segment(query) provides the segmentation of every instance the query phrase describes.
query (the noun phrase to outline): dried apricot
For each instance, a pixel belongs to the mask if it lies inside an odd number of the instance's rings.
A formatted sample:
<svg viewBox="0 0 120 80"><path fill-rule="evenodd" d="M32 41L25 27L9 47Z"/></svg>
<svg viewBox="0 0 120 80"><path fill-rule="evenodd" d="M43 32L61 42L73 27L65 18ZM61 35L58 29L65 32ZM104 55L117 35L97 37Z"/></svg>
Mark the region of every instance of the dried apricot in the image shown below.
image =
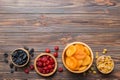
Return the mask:
<svg viewBox="0 0 120 80"><path fill-rule="evenodd" d="M88 67L86 66L81 66L79 69L79 71L82 71L86 69Z"/></svg>
<svg viewBox="0 0 120 80"><path fill-rule="evenodd" d="M74 55L75 58L79 60L81 60L85 58L87 54L81 50L80 49L78 53L77 51Z"/></svg>
<svg viewBox="0 0 120 80"><path fill-rule="evenodd" d="M66 64L70 69L75 70L77 66L77 60L73 57L66 57Z"/></svg>
<svg viewBox="0 0 120 80"><path fill-rule="evenodd" d="M69 57L73 55L76 51L76 47L73 45L71 45L71 47L70 45L66 51L66 55Z"/></svg>
<svg viewBox="0 0 120 80"><path fill-rule="evenodd" d="M86 52L88 56L89 54L90 56L90 52L88 48L86 47L84 47L85 54Z"/></svg>
<svg viewBox="0 0 120 80"><path fill-rule="evenodd" d="M88 65L91 63L91 59L90 56L87 55L83 61L82 65L85 65L83 66Z"/></svg>

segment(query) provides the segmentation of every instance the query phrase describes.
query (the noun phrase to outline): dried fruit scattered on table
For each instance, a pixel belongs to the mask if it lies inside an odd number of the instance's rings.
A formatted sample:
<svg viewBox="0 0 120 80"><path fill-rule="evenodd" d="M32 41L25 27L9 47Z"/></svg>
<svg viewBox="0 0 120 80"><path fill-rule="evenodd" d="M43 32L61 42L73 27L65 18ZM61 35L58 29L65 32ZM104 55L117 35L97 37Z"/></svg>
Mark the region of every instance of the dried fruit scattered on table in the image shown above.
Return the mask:
<svg viewBox="0 0 120 80"><path fill-rule="evenodd" d="M101 53L106 54L107 53L107 49L103 49L103 52Z"/></svg>
<svg viewBox="0 0 120 80"><path fill-rule="evenodd" d="M27 68L23 70L25 71L24 72L28 74L29 74L29 69Z"/></svg>
<svg viewBox="0 0 120 80"><path fill-rule="evenodd" d="M5 52L4 54L4 58L7 58L8 57L8 53Z"/></svg>
<svg viewBox="0 0 120 80"><path fill-rule="evenodd" d="M60 47L56 46L55 45L54 50L58 51L60 49L58 48Z"/></svg>
<svg viewBox="0 0 120 80"><path fill-rule="evenodd" d="M54 52L53 54L55 58L56 57L57 59L58 55L58 52Z"/></svg>
<svg viewBox="0 0 120 80"><path fill-rule="evenodd" d="M14 68L10 69L10 73L14 73L14 69L12 69Z"/></svg>
<svg viewBox="0 0 120 80"><path fill-rule="evenodd" d="M30 70L34 70L34 66L32 65L29 66Z"/></svg>
<svg viewBox="0 0 120 80"><path fill-rule="evenodd" d="M95 56L96 60L99 56L97 51Z"/></svg>
<svg viewBox="0 0 120 80"><path fill-rule="evenodd" d="M63 68L61 67L59 67L58 70L59 72L63 72Z"/></svg>
<svg viewBox="0 0 120 80"><path fill-rule="evenodd" d="M50 53L51 52L49 48L46 48L45 51L46 53Z"/></svg>
<svg viewBox="0 0 120 80"><path fill-rule="evenodd" d="M96 71L93 71L93 74L96 74Z"/></svg>
<svg viewBox="0 0 120 80"><path fill-rule="evenodd" d="M33 58L34 54L34 48L33 48L31 49L30 49L29 53Z"/></svg>
<svg viewBox="0 0 120 80"><path fill-rule="evenodd" d="M11 63L9 64L10 68L13 68L14 67L13 63Z"/></svg>

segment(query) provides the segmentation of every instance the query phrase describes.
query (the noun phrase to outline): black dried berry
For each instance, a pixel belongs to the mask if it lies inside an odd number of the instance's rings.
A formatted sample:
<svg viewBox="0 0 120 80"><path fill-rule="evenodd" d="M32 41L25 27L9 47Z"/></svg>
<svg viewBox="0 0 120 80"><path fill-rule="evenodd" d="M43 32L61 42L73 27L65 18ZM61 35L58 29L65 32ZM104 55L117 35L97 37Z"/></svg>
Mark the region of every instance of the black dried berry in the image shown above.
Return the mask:
<svg viewBox="0 0 120 80"><path fill-rule="evenodd" d="M4 59L4 62L7 63L8 63L8 61L5 57Z"/></svg>
<svg viewBox="0 0 120 80"><path fill-rule="evenodd" d="M15 67L15 71L17 71L17 67Z"/></svg>
<svg viewBox="0 0 120 80"><path fill-rule="evenodd" d="M24 46L24 49L28 51L29 51L29 48L26 46Z"/></svg>
<svg viewBox="0 0 120 80"><path fill-rule="evenodd" d="M31 57L34 57L34 54L32 52Z"/></svg>
<svg viewBox="0 0 120 80"><path fill-rule="evenodd" d="M8 57L8 53L5 52L4 55L5 59L6 58Z"/></svg>
<svg viewBox="0 0 120 80"><path fill-rule="evenodd" d="M14 69L12 69L11 68L10 73L14 73Z"/></svg>
<svg viewBox="0 0 120 80"><path fill-rule="evenodd" d="M32 48L29 52L30 55L34 53L34 48Z"/></svg>
<svg viewBox="0 0 120 80"><path fill-rule="evenodd" d="M14 67L13 63L10 63L9 67L10 65L10 68L12 68Z"/></svg>

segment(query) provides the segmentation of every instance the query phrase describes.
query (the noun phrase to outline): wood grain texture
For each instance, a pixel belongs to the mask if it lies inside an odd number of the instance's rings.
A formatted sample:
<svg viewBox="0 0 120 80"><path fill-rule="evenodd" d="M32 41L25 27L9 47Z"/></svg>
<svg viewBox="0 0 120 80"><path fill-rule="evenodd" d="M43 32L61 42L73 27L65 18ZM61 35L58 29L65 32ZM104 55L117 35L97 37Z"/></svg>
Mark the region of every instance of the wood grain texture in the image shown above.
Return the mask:
<svg viewBox="0 0 120 80"><path fill-rule="evenodd" d="M120 0L0 0L0 80L119 80L120 78L120 24ZM108 49L108 51L107 55L111 55L115 62L115 66L114 70L111 74L107 75L102 75L98 71L96 75L92 74L89 74L85 76L82 74L73 74L64 68L61 58L62 52L65 46L69 43L76 41L81 41L87 43L92 49L95 56L95 52L98 52L101 54L104 48ZM4 52L8 52L10 56L10 54L14 49L19 48L24 46L28 46L30 48L35 48L35 54L34 58L31 58L30 64L33 64L35 57L42 52L44 52L45 48L50 48L53 54L54 50L54 46L56 46L57 44L60 48L59 52L59 56L57 59L58 62L58 66L62 66L64 69L63 73L56 72L53 76L45 78L38 75L37 75L35 71L31 71L29 74L25 74L22 69L18 68L18 71L12 74L10 72L9 65L5 63L4 64L4 60L3 56ZM94 60L94 65L95 63L95 58ZM10 60L9 58L8 56L8 60Z"/></svg>
<svg viewBox="0 0 120 80"><path fill-rule="evenodd" d="M61 1L55 0L33 0L35 1L31 0L0 0L0 13L107 13L112 14L110 13L114 14L113 13L115 14L120 13L120 9L119 11L120 5L120 1L118 0L113 0L109 2L107 1L109 0L102 0L102 2L99 0L68 0L70 1L66 0L59 0Z"/></svg>

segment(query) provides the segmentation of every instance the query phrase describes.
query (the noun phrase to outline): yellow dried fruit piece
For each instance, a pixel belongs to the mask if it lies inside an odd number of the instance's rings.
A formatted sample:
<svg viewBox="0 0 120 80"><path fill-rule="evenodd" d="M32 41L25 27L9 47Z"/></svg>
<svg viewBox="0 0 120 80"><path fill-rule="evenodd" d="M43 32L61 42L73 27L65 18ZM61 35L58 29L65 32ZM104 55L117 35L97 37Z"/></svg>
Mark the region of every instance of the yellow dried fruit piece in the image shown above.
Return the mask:
<svg viewBox="0 0 120 80"><path fill-rule="evenodd" d="M101 53L106 54L107 53L107 49L103 49L103 52Z"/></svg>
<svg viewBox="0 0 120 80"><path fill-rule="evenodd" d="M73 57L66 57L66 64L70 69L75 70L77 66L77 60Z"/></svg>
<svg viewBox="0 0 120 80"><path fill-rule="evenodd" d="M90 52L88 48L86 47L84 47L84 52L88 54L86 55L90 55Z"/></svg>
<svg viewBox="0 0 120 80"><path fill-rule="evenodd" d="M66 51L66 55L69 57L73 55L76 51L76 47L73 45L71 45L71 47L70 45Z"/></svg>
<svg viewBox="0 0 120 80"><path fill-rule="evenodd" d="M95 58L96 56L96 60L99 56L97 51L96 54Z"/></svg>
<svg viewBox="0 0 120 80"><path fill-rule="evenodd" d="M86 69L88 67L86 66L81 66L79 69L79 71L82 71Z"/></svg>
<svg viewBox="0 0 120 80"><path fill-rule="evenodd" d="M82 65L89 65L91 61L91 60L90 56L87 55L83 61Z"/></svg>
<svg viewBox="0 0 120 80"><path fill-rule="evenodd" d="M93 71L93 74L96 74L96 71Z"/></svg>

